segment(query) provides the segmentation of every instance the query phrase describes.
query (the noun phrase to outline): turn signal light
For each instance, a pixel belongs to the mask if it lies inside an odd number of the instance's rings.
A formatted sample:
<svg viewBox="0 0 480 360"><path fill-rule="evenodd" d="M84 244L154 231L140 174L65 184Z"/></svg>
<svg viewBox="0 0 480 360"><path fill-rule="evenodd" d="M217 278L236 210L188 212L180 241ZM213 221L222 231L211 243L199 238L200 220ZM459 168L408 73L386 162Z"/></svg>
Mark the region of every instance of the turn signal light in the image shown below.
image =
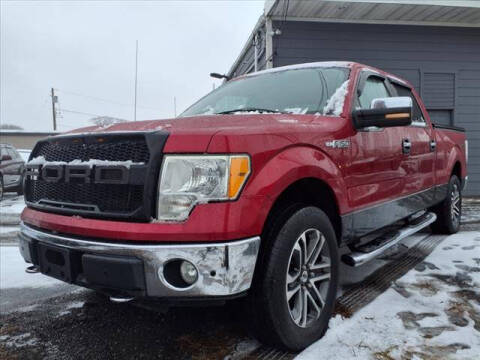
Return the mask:
<svg viewBox="0 0 480 360"><path fill-rule="evenodd" d="M232 156L230 159L230 171L228 191L228 197L231 199L235 199L238 195L241 189L244 184L250 173L250 161L248 156Z"/></svg>

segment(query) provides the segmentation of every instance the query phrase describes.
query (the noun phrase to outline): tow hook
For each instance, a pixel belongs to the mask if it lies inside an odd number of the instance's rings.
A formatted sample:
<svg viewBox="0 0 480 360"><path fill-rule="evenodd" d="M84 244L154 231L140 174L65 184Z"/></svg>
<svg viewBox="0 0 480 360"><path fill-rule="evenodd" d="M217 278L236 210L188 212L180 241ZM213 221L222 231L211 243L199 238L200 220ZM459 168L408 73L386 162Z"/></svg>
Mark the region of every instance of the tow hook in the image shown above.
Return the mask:
<svg viewBox="0 0 480 360"><path fill-rule="evenodd" d="M25 270L25 272L30 274L39 273L40 271L39 267L35 265L34 265L27 267Z"/></svg>
<svg viewBox="0 0 480 360"><path fill-rule="evenodd" d="M110 296L109 298L111 302L118 303L124 303L129 302L135 299L132 297L116 297Z"/></svg>

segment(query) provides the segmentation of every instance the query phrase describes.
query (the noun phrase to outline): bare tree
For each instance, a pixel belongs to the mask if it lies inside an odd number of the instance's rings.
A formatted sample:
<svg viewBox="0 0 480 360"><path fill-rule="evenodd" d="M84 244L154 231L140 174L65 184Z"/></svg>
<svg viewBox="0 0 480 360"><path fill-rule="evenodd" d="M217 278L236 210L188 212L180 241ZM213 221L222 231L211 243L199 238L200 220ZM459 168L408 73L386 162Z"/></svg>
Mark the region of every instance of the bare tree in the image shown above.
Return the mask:
<svg viewBox="0 0 480 360"><path fill-rule="evenodd" d="M20 126L12 124L1 124L0 127L0 129L5 130L25 130Z"/></svg>

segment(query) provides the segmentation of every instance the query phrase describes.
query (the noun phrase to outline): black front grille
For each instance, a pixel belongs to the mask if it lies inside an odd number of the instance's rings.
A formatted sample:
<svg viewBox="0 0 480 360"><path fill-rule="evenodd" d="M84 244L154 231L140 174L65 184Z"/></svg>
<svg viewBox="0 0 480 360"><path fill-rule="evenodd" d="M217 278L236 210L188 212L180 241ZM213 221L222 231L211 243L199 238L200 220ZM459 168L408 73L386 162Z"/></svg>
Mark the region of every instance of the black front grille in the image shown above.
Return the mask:
<svg viewBox="0 0 480 360"><path fill-rule="evenodd" d="M33 181L28 192L28 200L43 206L55 207L59 209L73 209L73 204L83 206L90 211L98 211L93 208L98 208L99 212L115 214L127 214L141 207L143 202L143 185L105 184L93 184L89 183L85 184L71 183L51 183L40 180Z"/></svg>
<svg viewBox="0 0 480 360"><path fill-rule="evenodd" d="M131 139L123 139L116 141L98 142L86 143L76 139L71 139L71 141L40 142L37 149L36 147L34 156L43 156L48 161L62 161L69 162L78 159L85 161L92 159L115 161L127 161L148 163L149 159L149 150L144 138L136 136ZM101 136L96 139L104 139Z"/></svg>
<svg viewBox="0 0 480 360"><path fill-rule="evenodd" d="M99 160L116 162L121 161L131 161L136 164L129 168L129 183L107 184L81 181L77 182L73 181L67 182L63 181L47 182L40 176L35 177L27 176L25 182L25 195L28 205L32 207L55 212L71 214L78 214L86 217L125 218L147 221L152 215L156 185L163 146L166 139L166 134L155 133L131 134L123 134L89 135L54 137L38 143L32 153L31 158L44 157L47 162L69 162L78 159L82 161Z"/></svg>

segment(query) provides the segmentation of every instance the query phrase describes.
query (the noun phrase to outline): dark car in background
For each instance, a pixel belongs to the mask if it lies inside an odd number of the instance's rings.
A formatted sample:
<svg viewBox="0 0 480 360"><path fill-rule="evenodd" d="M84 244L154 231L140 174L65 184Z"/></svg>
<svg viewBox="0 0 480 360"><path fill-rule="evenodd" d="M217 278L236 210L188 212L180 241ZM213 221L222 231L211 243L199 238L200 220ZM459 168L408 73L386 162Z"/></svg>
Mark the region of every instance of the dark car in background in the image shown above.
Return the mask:
<svg viewBox="0 0 480 360"><path fill-rule="evenodd" d="M3 198L4 192L17 192L17 194L22 195L23 193L23 181L25 166L25 161L16 149L12 146L8 144L0 144L0 202Z"/></svg>

